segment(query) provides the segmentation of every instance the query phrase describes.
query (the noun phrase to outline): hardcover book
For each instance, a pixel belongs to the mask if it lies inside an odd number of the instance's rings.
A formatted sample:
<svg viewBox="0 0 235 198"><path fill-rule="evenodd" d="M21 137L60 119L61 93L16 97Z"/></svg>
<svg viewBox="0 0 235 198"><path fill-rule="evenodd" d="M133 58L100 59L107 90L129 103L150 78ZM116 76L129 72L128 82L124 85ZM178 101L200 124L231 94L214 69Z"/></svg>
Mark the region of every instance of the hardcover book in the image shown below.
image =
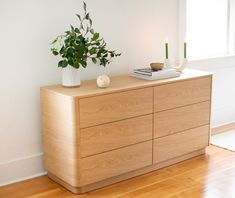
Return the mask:
<svg viewBox="0 0 235 198"><path fill-rule="evenodd" d="M141 69L135 69L131 75L130 76L139 78L147 80L158 80L163 79L176 77L180 76L180 72L177 72L176 69L172 68L165 68L161 70L156 70L158 71L153 70L150 68L145 68Z"/></svg>

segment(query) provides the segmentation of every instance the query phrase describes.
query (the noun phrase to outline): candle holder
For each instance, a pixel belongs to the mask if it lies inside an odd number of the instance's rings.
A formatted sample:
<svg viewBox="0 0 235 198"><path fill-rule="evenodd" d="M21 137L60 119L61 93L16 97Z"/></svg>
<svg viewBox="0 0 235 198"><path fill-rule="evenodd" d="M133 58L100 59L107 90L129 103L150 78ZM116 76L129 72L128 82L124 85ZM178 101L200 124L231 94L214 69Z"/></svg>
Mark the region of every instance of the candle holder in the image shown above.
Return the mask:
<svg viewBox="0 0 235 198"><path fill-rule="evenodd" d="M186 68L188 64L188 61L185 57L184 59L175 65L170 66L175 69L176 69L177 72L181 72Z"/></svg>
<svg viewBox="0 0 235 198"><path fill-rule="evenodd" d="M169 61L169 59L165 59L164 66L166 68L168 68L170 66Z"/></svg>

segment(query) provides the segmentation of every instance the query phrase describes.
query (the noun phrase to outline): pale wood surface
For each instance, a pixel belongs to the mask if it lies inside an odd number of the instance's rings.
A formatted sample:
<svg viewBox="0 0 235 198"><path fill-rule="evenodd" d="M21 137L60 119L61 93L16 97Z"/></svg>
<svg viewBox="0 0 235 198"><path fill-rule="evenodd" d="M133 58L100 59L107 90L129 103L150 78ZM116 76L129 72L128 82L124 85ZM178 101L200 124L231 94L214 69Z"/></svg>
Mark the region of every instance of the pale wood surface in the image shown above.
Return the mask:
<svg viewBox="0 0 235 198"><path fill-rule="evenodd" d="M174 133L192 128L199 126L205 125L210 123L210 101L206 101L208 102L204 102L191 105L173 109L160 112L154 114L154 136L155 138L164 136L169 135Z"/></svg>
<svg viewBox="0 0 235 198"><path fill-rule="evenodd" d="M214 135L222 133L227 131L234 130L235 128L235 122L231 122L231 123L224 124L220 126L214 127L211 129L211 135Z"/></svg>
<svg viewBox="0 0 235 198"><path fill-rule="evenodd" d="M65 189L45 176L6 186L0 188L0 197L5 198L76 198L91 198L153 198L234 198L235 196L234 186L235 180L235 153L214 146L210 146L206 152L207 154L156 171L108 186L104 188L81 195L75 195Z"/></svg>
<svg viewBox="0 0 235 198"><path fill-rule="evenodd" d="M193 80L183 81L175 83L158 86L154 88L154 111L156 112L183 106L195 103L197 103L210 100L211 94L211 77L204 77L206 78L195 79Z"/></svg>
<svg viewBox="0 0 235 198"><path fill-rule="evenodd" d="M80 87L76 88L70 88L72 89L62 87L61 85L55 85L44 87L43 88L43 89L47 89L53 92L73 97L78 97L80 98L94 96L99 95L121 91L130 90L152 86L164 84L171 83L179 81L186 80L194 78L198 78L207 76L211 76L211 73L206 72L197 70L189 69L185 69L180 77L161 80L153 81L148 81L128 76L129 75L115 76L111 77L111 84L109 88L103 89L97 88L96 81L97 80L84 81L82 82Z"/></svg>
<svg viewBox="0 0 235 198"><path fill-rule="evenodd" d="M145 142L126 147L108 152L85 158L81 159L80 166L80 174L81 185L85 185L118 175L147 166L152 165L152 141Z"/></svg>
<svg viewBox="0 0 235 198"><path fill-rule="evenodd" d="M139 143L145 141L152 139L152 119L153 115L151 113L150 115L142 116L121 121L106 124L93 127L86 128L81 130L81 138L80 142L81 146L81 157L85 157L87 156L96 154L115 149L133 144Z"/></svg>
<svg viewBox="0 0 235 198"><path fill-rule="evenodd" d="M106 186L112 184L141 175L170 165L189 159L194 157L197 156L205 154L205 149L201 149L201 150L194 151L178 157L156 164L152 164L154 165L144 167L133 171L110 178L80 187L76 187L76 188L69 185L50 173L48 173L48 176L60 184L64 186L70 190L71 192L79 194L91 191L92 190L101 188Z"/></svg>
<svg viewBox="0 0 235 198"><path fill-rule="evenodd" d="M201 149L205 148L208 144L209 138L208 132L209 134L209 126L207 125L205 126L204 126L192 129L167 136L155 139L154 142L153 162L156 163L162 162L187 153Z"/></svg>
<svg viewBox="0 0 235 198"><path fill-rule="evenodd" d="M122 92L120 93L116 93L93 97L80 99L79 101L80 107L80 127L83 128L96 125L125 119L133 117L152 113L153 109L152 110L153 104L153 93L152 88L143 88L145 89L140 89Z"/></svg>
<svg viewBox="0 0 235 198"><path fill-rule="evenodd" d="M208 143L209 129L207 126L207 131L203 128L193 129L179 133L174 134L174 139L171 134L164 139L160 138L153 141L153 112L157 105L163 107L161 110L172 108L180 107L210 100L211 74L203 72L191 70L185 70L179 78L150 82L137 79L126 76L122 76L113 78L112 86L106 89L99 89L95 87L94 81L85 82L84 85L77 89L67 89L55 86L41 88L42 102L42 115L44 138L44 144L46 169L65 183L71 186L80 188L92 190L91 186L97 187L97 182L109 184L113 177L117 177L126 173L125 178L133 171L137 174L140 169L153 170L154 166L144 169L152 164L154 158L155 162L161 162L162 165L185 159L190 156L189 153L193 151L199 154L198 150L203 149ZM139 116L148 118L148 122L141 121ZM177 114L178 117L188 111L184 110ZM197 143L194 147L190 144L191 138L193 138L192 142ZM164 148L158 148L158 140L160 145L167 148L164 152ZM183 115L181 124L187 119ZM153 155L153 144L154 145L154 157ZM183 130L177 126L176 129ZM202 123L196 122L199 126ZM166 163L166 160L172 160Z"/></svg>
<svg viewBox="0 0 235 198"><path fill-rule="evenodd" d="M156 167L156 171L157 169L166 168L164 167L170 166L175 164L189 159L197 156L204 155L205 153L206 148L201 149L197 150L196 150L180 156L178 156L174 158L164 161L163 161L152 165Z"/></svg>
<svg viewBox="0 0 235 198"><path fill-rule="evenodd" d="M44 156L44 160L45 168L65 181L75 186L79 184L78 177L78 172L79 146L79 130L76 123L78 114L74 114L77 110L75 100L73 100L69 97L59 95L53 92L42 89L41 92L41 114L43 134Z"/></svg>

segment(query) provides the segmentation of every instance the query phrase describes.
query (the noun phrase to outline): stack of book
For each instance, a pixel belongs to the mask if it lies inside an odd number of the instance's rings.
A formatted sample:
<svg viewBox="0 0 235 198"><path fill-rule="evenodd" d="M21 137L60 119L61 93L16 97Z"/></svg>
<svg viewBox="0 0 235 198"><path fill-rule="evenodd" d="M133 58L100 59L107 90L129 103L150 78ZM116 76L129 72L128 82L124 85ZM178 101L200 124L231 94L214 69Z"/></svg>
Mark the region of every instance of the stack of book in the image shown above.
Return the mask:
<svg viewBox="0 0 235 198"><path fill-rule="evenodd" d="M131 75L133 77L135 77L147 80L158 80L163 79L176 77L180 76L180 72L177 72L176 69L172 68L164 68L160 70L153 70L150 68L145 68L141 69L135 69Z"/></svg>

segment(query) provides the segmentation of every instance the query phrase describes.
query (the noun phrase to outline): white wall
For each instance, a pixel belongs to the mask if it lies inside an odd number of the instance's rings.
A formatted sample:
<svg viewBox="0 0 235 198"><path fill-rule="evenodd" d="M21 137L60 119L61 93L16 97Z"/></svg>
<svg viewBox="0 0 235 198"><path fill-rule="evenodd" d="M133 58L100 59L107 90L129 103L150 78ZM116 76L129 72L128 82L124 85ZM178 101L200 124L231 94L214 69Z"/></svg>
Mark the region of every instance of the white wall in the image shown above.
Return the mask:
<svg viewBox="0 0 235 198"><path fill-rule="evenodd" d="M82 10L82 0L23 0L19 1L11 0L0 0L0 7L0 88L1 92L0 103L0 185L13 182L22 179L44 174L42 162L42 145L41 141L39 87L45 85L60 83L60 70L56 67L58 59L50 55L49 48L49 44L55 36L64 32L69 26L69 24L76 24L77 20L74 14ZM88 8L91 12L91 16L94 22L94 28L101 33L111 48L123 53L122 56L109 65L105 72L102 68L90 64L86 70L82 70L82 79L91 79L103 72L113 75L128 73L135 67L143 67L154 61L162 61L164 57L164 51L163 44L166 36L171 43L170 50L170 58L174 60L177 55L176 50L178 46L178 0L130 0L126 1L122 0L87 0Z"/></svg>
<svg viewBox="0 0 235 198"><path fill-rule="evenodd" d="M213 80L212 103L212 127L218 126L232 122L235 122L235 87L234 89L235 81L235 55L230 57L224 57L204 60L196 61L192 61L189 63L189 67L202 70L209 71L213 73Z"/></svg>
<svg viewBox="0 0 235 198"><path fill-rule="evenodd" d="M212 103L212 127L223 125L231 122L235 122L235 89L232 87L235 83L235 77L234 79L235 71L235 56L225 56L225 57L205 59L204 60L190 61L188 67L203 70L208 71L213 73L213 80ZM186 34L186 4L187 0L179 0L179 19L178 24L179 24L178 28L179 32L179 43L183 44ZM183 52L181 49L178 56L183 57ZM232 41L229 45L233 45ZM216 40L215 43L216 46Z"/></svg>

